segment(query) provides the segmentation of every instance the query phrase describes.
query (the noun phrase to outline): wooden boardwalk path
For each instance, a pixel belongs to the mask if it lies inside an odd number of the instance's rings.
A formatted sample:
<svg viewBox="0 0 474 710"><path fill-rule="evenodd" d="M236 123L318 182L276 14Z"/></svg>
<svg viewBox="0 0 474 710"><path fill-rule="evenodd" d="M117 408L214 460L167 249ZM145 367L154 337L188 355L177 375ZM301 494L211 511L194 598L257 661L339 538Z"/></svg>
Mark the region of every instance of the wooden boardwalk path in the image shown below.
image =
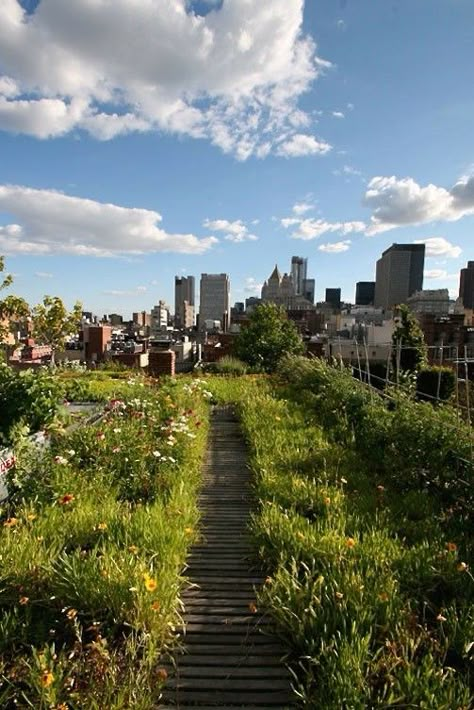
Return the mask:
<svg viewBox="0 0 474 710"><path fill-rule="evenodd" d="M176 669L171 672L163 697L161 708L218 708L235 707L281 710L292 707L292 696L289 673L281 660L283 651L277 640L269 635L268 621L255 610L255 586L264 583L264 577L252 561L252 547L247 537L246 528L250 511L250 474L246 464L247 452L238 422L229 408L217 407L213 413L207 459L203 473L204 480L200 498L203 540L192 549L187 574L191 585L184 591L185 615L184 651L175 657Z"/></svg>

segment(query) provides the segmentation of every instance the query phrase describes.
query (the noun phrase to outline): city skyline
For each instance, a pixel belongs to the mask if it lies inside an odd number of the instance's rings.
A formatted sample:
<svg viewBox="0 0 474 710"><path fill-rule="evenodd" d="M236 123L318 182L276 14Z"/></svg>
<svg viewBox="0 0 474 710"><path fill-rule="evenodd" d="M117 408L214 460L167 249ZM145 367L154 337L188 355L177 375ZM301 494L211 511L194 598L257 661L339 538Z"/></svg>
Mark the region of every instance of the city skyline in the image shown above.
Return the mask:
<svg viewBox="0 0 474 710"><path fill-rule="evenodd" d="M85 309L100 313L149 310L161 299L173 306L174 276L229 272L233 303L258 294L275 261L289 269L294 253L308 259L308 272L316 282L315 302L323 299L326 287L341 286L343 300L354 301L355 281L374 281L377 257L393 243L426 243L425 288L447 288L457 296L460 270L473 257L474 157L471 146L474 104L463 76L472 59L473 4L468 0L431 0L430 5L341 0L266 0L252 4L239 0L170 0L166 5L136 0L131 18L125 0L117 0L109 15L105 4L51 0L4 0L0 35L0 253L6 256L6 269L16 275L13 291L35 304L47 293L62 296L70 306L79 297Z"/></svg>

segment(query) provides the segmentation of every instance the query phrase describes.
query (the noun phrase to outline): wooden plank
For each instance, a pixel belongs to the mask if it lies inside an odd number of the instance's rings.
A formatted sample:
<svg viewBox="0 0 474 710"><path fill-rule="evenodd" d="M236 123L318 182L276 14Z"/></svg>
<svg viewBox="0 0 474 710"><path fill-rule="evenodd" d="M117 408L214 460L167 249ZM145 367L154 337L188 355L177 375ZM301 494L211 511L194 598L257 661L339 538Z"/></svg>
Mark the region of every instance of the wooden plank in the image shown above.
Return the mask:
<svg viewBox="0 0 474 710"><path fill-rule="evenodd" d="M235 691L250 691L254 692L269 691L288 691L288 683L287 679L269 678L270 679L252 678L219 678L216 683L215 679L203 678L184 678L180 677L171 679L168 686L171 689L175 688L181 690L187 689L198 690L208 690L213 691L215 688L219 692L230 690Z"/></svg>
<svg viewBox="0 0 474 710"><path fill-rule="evenodd" d="M250 705L256 707L269 704L277 707L281 710L286 710L293 699L293 695L289 692L281 691L266 691L259 692L242 690L238 691L195 690L187 689L180 689L175 691L179 698L179 705L180 709L184 703L219 703L222 708L225 705L244 707ZM173 700L173 691L164 691L163 696L164 700Z"/></svg>
<svg viewBox="0 0 474 710"><path fill-rule="evenodd" d="M187 666L194 667L200 666L207 667L216 666L220 667L229 666L237 668L254 668L264 667L268 669L275 667L282 673L285 671L281 659L278 655L273 656L257 655L248 656L219 654L215 656L199 654L183 654L176 659L180 669L186 668Z"/></svg>

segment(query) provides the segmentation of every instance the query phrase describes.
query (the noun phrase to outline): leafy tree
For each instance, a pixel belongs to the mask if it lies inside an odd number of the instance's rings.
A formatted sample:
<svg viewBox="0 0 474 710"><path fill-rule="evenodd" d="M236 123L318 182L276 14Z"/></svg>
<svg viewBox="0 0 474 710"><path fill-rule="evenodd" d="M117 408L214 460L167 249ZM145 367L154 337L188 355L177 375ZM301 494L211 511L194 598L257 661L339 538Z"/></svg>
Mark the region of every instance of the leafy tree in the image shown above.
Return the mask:
<svg viewBox="0 0 474 710"><path fill-rule="evenodd" d="M258 306L253 312L248 325L242 329L236 340L235 355L252 366L260 368L267 372L274 371L281 357L286 354L301 354L304 350L304 346L295 326L287 317L284 309L271 303L265 303Z"/></svg>
<svg viewBox="0 0 474 710"><path fill-rule="evenodd" d="M399 307L399 321L392 337L393 352L392 359L394 368L396 372L408 372L413 373L417 372L427 364L427 351L423 332L420 327L416 318L406 304Z"/></svg>
<svg viewBox="0 0 474 710"><path fill-rule="evenodd" d="M15 335L18 331L18 324L25 320L29 314L29 307L27 303L23 298L13 295L9 295L0 301L0 343L4 343L11 334ZM9 287L13 282L13 277L10 275L3 276L4 268L4 257L0 256L0 291ZM15 336L15 344L17 339Z"/></svg>
<svg viewBox="0 0 474 710"><path fill-rule="evenodd" d="M72 311L68 311L60 297L56 296L45 296L42 303L38 304L33 310L33 327L35 340L40 343L50 345L52 350L51 359L51 364L55 365L55 357L57 350L64 348L67 337L77 332L81 320L82 310L82 303L76 302Z"/></svg>

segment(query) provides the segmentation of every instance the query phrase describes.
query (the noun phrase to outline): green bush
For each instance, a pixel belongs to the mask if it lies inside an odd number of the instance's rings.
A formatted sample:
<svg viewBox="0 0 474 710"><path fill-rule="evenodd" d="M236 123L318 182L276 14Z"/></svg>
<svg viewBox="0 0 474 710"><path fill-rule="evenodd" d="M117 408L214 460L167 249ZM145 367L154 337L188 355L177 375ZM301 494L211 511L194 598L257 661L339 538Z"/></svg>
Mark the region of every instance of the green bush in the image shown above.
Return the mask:
<svg viewBox="0 0 474 710"><path fill-rule="evenodd" d="M239 376L246 374L247 370L246 364L237 358L230 356L226 356L221 359L215 363L214 370L217 374Z"/></svg>
<svg viewBox="0 0 474 710"><path fill-rule="evenodd" d="M449 400L454 395L456 378L455 373L451 368L445 367L434 366L422 369L417 375L417 396L423 400L428 400L439 399L445 401Z"/></svg>

